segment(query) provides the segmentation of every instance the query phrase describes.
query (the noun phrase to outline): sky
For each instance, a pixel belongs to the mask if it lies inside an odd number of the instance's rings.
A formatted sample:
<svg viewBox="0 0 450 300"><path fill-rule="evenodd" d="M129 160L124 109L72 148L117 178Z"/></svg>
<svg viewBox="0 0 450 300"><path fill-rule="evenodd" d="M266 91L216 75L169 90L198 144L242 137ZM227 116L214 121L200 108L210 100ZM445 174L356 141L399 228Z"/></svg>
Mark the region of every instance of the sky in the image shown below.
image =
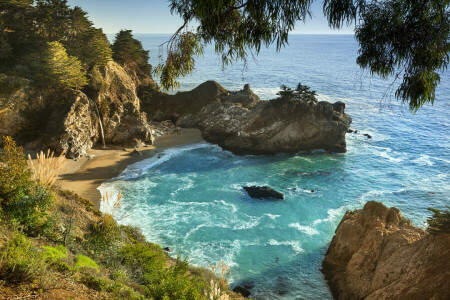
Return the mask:
<svg viewBox="0 0 450 300"><path fill-rule="evenodd" d="M103 29L105 33L116 33L122 29L129 29L136 33L148 33L173 34L182 24L181 18L177 15L171 15L168 5L168 0L68 0L69 6L79 6L88 13L90 20L94 22L95 26ZM333 30L329 28L326 20L323 15L322 8L322 0L317 0L312 5L312 19L307 19L306 23L299 22L292 33L297 34L353 34L353 27L349 27L339 30Z"/></svg>

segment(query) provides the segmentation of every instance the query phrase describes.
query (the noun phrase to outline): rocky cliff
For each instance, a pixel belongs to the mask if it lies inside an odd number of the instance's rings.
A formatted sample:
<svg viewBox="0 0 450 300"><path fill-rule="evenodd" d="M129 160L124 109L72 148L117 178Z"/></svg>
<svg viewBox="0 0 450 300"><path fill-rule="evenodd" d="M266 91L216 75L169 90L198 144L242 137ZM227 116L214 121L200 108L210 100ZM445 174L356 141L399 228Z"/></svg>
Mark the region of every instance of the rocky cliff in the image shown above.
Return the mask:
<svg viewBox="0 0 450 300"><path fill-rule="evenodd" d="M372 201L366 203L363 209L347 212L340 223L332 240L323 262L323 272L329 284L336 299L450 299L450 235L443 233L435 235L413 226L411 222L402 216L398 208L388 208L381 203Z"/></svg>
<svg viewBox="0 0 450 300"><path fill-rule="evenodd" d="M345 104L341 102L332 104L327 102L304 102L287 97L280 98L269 101L260 101L259 97L252 92L248 84L243 90L234 92L228 91L215 82L209 81L188 92L177 93L176 95L154 94L144 99L144 109L152 109L147 113L156 119L170 119L182 127L193 128L199 128L202 132L205 139L237 154L274 154L282 152L297 152L301 150L323 149L334 152L346 152L345 135L351 123L351 117L344 112Z"/></svg>
<svg viewBox="0 0 450 300"><path fill-rule="evenodd" d="M38 150L49 148L57 152L66 151L67 157L76 157L83 156L96 143L101 141L100 120L102 120L105 142L110 144L134 147L147 143L151 144L153 140L152 130L147 121L146 113L141 112L140 101L137 95L137 88L140 83L133 74L129 74L119 65L112 61L100 70L96 79L97 84L88 88L85 93L79 92L73 95L66 95L64 102L53 91L34 88L27 82L22 80L19 85L11 84L12 90L0 104L0 135L10 135L26 143L26 148ZM12 79L2 78L5 82ZM150 78L145 83L149 84Z"/></svg>

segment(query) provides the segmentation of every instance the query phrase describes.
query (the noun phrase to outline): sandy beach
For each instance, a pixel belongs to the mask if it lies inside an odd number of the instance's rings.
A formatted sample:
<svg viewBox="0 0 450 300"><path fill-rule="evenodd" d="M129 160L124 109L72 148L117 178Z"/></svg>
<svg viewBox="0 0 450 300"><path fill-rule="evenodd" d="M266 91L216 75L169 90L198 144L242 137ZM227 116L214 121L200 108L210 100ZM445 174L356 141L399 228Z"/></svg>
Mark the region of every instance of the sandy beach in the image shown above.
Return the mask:
<svg viewBox="0 0 450 300"><path fill-rule="evenodd" d="M200 130L195 129L182 129L181 134L175 135L158 137L153 145L136 149L143 155L133 154L134 148L126 148L107 145L106 149L102 149L97 146L89 151L87 157L83 157L77 160L68 159L66 165L67 171L62 175L58 181L61 188L71 190L83 197L92 201L97 209L99 208L101 195L97 188L105 181L117 176L129 165L144 159L148 158L165 149L178 146L198 143L203 141Z"/></svg>

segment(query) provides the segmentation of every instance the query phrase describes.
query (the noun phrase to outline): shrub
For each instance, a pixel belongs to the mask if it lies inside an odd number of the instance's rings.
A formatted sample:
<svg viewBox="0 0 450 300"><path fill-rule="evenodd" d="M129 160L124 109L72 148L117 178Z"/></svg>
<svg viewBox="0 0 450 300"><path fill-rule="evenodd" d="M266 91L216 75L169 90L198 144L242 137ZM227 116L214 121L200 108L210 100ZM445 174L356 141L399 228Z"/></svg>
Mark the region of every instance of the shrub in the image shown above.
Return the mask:
<svg viewBox="0 0 450 300"><path fill-rule="evenodd" d="M432 208L428 208L428 210L432 211L433 215L428 218L427 222L429 225L428 229L431 233L436 234L440 232L450 233L450 213L449 206L446 206L447 209L443 211L436 209Z"/></svg>
<svg viewBox="0 0 450 300"><path fill-rule="evenodd" d="M99 291L103 291L107 285L107 281L99 277L89 274L84 273L81 277L80 280L80 281L88 287L95 290Z"/></svg>
<svg viewBox="0 0 450 300"><path fill-rule="evenodd" d="M165 267L166 262L165 253L158 245L137 243L137 244L124 246L119 252L119 257L122 263L129 271L130 276L140 284L145 286L145 296L156 299L206 299L202 292L208 286L203 278L188 275L188 265L185 260L177 259L174 266L170 267Z"/></svg>
<svg viewBox="0 0 450 300"><path fill-rule="evenodd" d="M96 262L89 257L79 254L76 258L76 262L74 267L77 269L88 269L95 270L97 273L98 271L98 266Z"/></svg>
<svg viewBox="0 0 450 300"><path fill-rule="evenodd" d="M30 282L41 277L46 275L46 264L40 255L23 234L16 233L10 241L1 248L0 253L0 277L11 283L23 283Z"/></svg>
<svg viewBox="0 0 450 300"><path fill-rule="evenodd" d="M0 203L5 214L12 220L16 220L19 224L24 225L26 230L30 233L36 233L45 234L52 226L52 219L47 215L47 210L54 202L53 194L43 186L37 185L31 180L31 174L29 170L21 147L17 147L14 141L9 137L4 137L5 143L4 152L0 154Z"/></svg>
<svg viewBox="0 0 450 300"><path fill-rule="evenodd" d="M28 167L22 147L17 147L13 139L8 136L4 136L4 151L0 153L0 204L4 205L10 202L13 195L17 193L20 190L27 190L31 185L30 179L31 177L31 173Z"/></svg>
<svg viewBox="0 0 450 300"><path fill-rule="evenodd" d="M46 251L44 251L42 256L45 261L50 264L56 263L67 257L67 250L63 245L59 245L55 247L47 246L41 247Z"/></svg>
<svg viewBox="0 0 450 300"><path fill-rule="evenodd" d="M20 224L24 226L27 233L35 235L36 234L40 234L44 235L50 232L54 224L53 219L49 216L47 211L54 202L53 194L43 186L38 185L31 188L18 190L16 192L10 199L8 204L4 206L4 211L8 217L15 220Z"/></svg>

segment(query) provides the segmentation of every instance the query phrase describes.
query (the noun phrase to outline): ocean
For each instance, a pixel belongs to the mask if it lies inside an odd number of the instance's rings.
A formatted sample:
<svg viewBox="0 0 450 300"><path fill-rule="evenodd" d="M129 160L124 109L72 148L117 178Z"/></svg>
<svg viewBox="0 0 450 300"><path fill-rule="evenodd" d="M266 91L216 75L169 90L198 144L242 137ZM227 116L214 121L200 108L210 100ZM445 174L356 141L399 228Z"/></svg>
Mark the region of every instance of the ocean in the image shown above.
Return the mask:
<svg viewBox="0 0 450 300"><path fill-rule="evenodd" d="M244 284L252 286L252 299L333 299L320 269L322 261L335 230L346 210L360 208L369 200L381 201L388 206L395 206L417 226L425 228L430 207L442 209L450 204L450 71L441 75L441 82L437 89L435 104L421 109L415 114L410 113L407 106L394 99L392 92L392 81L375 78L360 70L356 63L358 46L352 35L291 35L289 45L277 53L274 48L262 50L256 59L250 58L246 67L240 62L223 70L220 57L216 56L211 45L206 48L204 56L197 60L196 70L192 75L181 80L181 90L189 90L207 80L215 80L229 90L241 90L246 82L263 100L274 99L282 83L294 89L298 82L309 86L318 93L320 100L346 102L346 112L353 117L352 129L372 135L371 140L361 134L347 133L347 153L341 154L328 153L321 150L271 156L237 156L207 142L166 150L157 158L150 158L130 166L119 176L101 185L100 190L110 189L123 191L122 205L116 216L120 223L138 226L149 240L174 250L173 255L187 256L190 263L205 267L223 260L231 267L230 285ZM247 185L268 185L286 194L285 200L276 202L250 199L241 187ZM157 65L160 44L168 39L169 35L135 35L150 52L152 65Z"/></svg>

